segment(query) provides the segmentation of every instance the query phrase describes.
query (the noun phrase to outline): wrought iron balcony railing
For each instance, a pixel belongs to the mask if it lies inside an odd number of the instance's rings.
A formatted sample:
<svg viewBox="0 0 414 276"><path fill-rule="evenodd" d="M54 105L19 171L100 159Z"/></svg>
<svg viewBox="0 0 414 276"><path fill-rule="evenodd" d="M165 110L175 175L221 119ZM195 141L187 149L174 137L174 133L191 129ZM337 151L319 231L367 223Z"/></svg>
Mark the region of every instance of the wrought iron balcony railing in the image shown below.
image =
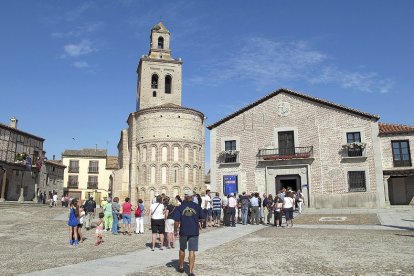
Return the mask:
<svg viewBox="0 0 414 276"><path fill-rule="evenodd" d="M99 173L99 167L89 167L88 170L89 173Z"/></svg>
<svg viewBox="0 0 414 276"><path fill-rule="evenodd" d="M73 167L69 166L69 173L79 173L79 166L71 166Z"/></svg>
<svg viewBox="0 0 414 276"><path fill-rule="evenodd" d="M221 164L230 164L239 163L239 151L231 150L227 150L229 151L224 151L219 154L218 161Z"/></svg>
<svg viewBox="0 0 414 276"><path fill-rule="evenodd" d="M97 189L98 187L98 182L87 182L87 189Z"/></svg>
<svg viewBox="0 0 414 276"><path fill-rule="evenodd" d="M77 189L78 189L78 182L68 182L68 188Z"/></svg>
<svg viewBox="0 0 414 276"><path fill-rule="evenodd" d="M264 149L259 149L258 155L256 156L262 160L266 161L281 160L300 159L304 159L311 158L313 154L313 146L309 146L307 147L298 147L286 148Z"/></svg>

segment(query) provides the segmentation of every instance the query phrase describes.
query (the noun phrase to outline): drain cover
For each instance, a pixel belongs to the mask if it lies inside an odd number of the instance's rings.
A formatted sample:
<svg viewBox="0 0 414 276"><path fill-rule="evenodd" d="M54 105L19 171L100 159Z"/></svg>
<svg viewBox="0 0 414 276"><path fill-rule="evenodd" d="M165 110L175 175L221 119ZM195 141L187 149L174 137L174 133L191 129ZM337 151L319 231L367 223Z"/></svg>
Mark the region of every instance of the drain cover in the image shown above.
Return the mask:
<svg viewBox="0 0 414 276"><path fill-rule="evenodd" d="M339 222L344 221L348 218L346 217L322 217L318 220L321 221L335 222Z"/></svg>

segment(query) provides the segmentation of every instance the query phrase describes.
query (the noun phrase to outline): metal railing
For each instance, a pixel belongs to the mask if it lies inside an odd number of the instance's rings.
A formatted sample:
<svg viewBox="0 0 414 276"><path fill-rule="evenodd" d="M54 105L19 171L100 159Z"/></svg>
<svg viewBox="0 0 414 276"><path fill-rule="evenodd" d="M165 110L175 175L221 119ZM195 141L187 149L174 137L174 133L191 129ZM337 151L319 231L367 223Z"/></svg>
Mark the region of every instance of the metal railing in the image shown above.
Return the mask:
<svg viewBox="0 0 414 276"><path fill-rule="evenodd" d="M87 182L87 189L97 189L98 187L98 182Z"/></svg>
<svg viewBox="0 0 414 276"><path fill-rule="evenodd" d="M262 159L263 160L270 160L268 161L277 160L302 159L311 158L313 154L313 146L310 146L306 147L299 147L285 148L263 149L259 149L257 156L257 157Z"/></svg>
<svg viewBox="0 0 414 276"><path fill-rule="evenodd" d="M79 166L75 167L69 167L69 173L79 173Z"/></svg>
<svg viewBox="0 0 414 276"><path fill-rule="evenodd" d="M99 167L88 167L88 172L91 173L99 173Z"/></svg>
<svg viewBox="0 0 414 276"><path fill-rule="evenodd" d="M239 151L235 151L231 150L233 151L227 151L221 152L219 156L218 161L221 164L226 164L239 163Z"/></svg>
<svg viewBox="0 0 414 276"><path fill-rule="evenodd" d="M78 189L78 182L68 182L68 188Z"/></svg>

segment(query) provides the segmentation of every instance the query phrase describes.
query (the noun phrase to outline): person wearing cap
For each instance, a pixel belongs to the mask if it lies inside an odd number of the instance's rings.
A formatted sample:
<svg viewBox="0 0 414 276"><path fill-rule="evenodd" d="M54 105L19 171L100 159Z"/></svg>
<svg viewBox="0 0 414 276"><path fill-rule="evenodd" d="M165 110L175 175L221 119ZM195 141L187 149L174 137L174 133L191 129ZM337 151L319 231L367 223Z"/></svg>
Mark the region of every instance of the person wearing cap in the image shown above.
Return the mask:
<svg viewBox="0 0 414 276"><path fill-rule="evenodd" d="M92 222L94 218L96 210L96 202L94 201L92 196L90 196L88 200L85 202L84 206L85 212L84 223L86 230L89 230L91 227Z"/></svg>
<svg viewBox="0 0 414 276"><path fill-rule="evenodd" d="M193 202L193 195L192 191L185 191L185 199L182 203L177 209L174 214L174 235L178 236L179 233L179 243L180 247L179 254L179 263L178 272L182 273L184 272L184 268L185 250L188 249L189 253L189 275L192 276L195 274L193 272L195 260L195 252L198 251L199 223L199 221L203 221L205 218L204 213L199 205Z"/></svg>

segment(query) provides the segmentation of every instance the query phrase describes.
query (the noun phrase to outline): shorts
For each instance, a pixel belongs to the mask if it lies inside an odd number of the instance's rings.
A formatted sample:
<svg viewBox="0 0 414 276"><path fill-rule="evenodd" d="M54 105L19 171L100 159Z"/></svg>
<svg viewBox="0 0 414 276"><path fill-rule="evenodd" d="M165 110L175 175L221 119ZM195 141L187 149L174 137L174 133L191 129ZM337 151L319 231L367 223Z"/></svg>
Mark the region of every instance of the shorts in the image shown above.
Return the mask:
<svg viewBox="0 0 414 276"><path fill-rule="evenodd" d="M213 210L213 219L220 219L221 217L221 210L220 209L218 210Z"/></svg>
<svg viewBox="0 0 414 276"><path fill-rule="evenodd" d="M180 246L180 250L184 250L183 251L187 249L187 243L188 245L188 251L198 251L198 240L199 236L188 236L180 235L179 240Z"/></svg>
<svg viewBox="0 0 414 276"><path fill-rule="evenodd" d="M174 220L172 219L167 219L165 222L165 232L168 233L173 233L174 231Z"/></svg>
<svg viewBox="0 0 414 276"><path fill-rule="evenodd" d="M208 209L207 210L207 218L208 218L212 217L212 209L210 208Z"/></svg>
<svg viewBox="0 0 414 276"><path fill-rule="evenodd" d="M153 234L159 233L160 234L164 234L165 232L165 220L163 219L151 219L151 229Z"/></svg>
<svg viewBox="0 0 414 276"><path fill-rule="evenodd" d="M79 223L77 226L78 228L82 228L83 227L83 223Z"/></svg>
<svg viewBox="0 0 414 276"><path fill-rule="evenodd" d="M124 214L122 215L123 223L124 224L131 224L131 215L129 214Z"/></svg>
<svg viewBox="0 0 414 276"><path fill-rule="evenodd" d="M294 219L293 218L293 208L286 208L285 210L284 208L285 217L287 221L290 220Z"/></svg>

